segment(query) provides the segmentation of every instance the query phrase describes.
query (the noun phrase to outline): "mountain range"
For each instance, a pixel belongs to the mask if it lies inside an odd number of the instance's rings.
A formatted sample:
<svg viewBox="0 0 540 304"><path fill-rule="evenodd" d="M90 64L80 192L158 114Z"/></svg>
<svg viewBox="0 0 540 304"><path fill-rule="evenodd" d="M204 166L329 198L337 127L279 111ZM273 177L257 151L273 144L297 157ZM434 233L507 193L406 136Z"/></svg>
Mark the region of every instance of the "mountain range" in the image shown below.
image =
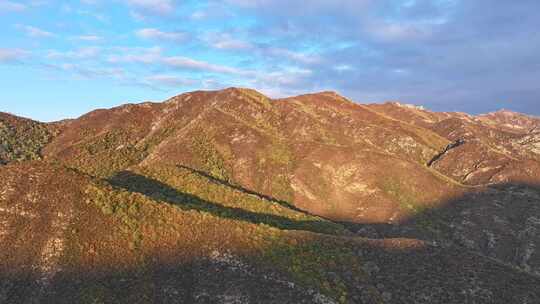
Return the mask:
<svg viewBox="0 0 540 304"><path fill-rule="evenodd" d="M76 119L44 123L0 112L0 303L540 303L540 118L504 110L483 115L450 112L436 113L417 106L393 102L381 104L359 104L330 91L274 100L252 89L230 88L218 91L199 91L182 94L159 103L148 102L92 111Z"/></svg>

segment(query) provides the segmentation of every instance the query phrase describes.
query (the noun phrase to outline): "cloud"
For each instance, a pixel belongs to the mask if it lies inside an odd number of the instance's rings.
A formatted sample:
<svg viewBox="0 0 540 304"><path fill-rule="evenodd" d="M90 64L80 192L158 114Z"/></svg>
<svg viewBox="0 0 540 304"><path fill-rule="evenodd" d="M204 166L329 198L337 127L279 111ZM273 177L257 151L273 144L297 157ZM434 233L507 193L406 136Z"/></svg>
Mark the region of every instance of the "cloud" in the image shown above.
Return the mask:
<svg viewBox="0 0 540 304"><path fill-rule="evenodd" d="M162 51L161 47L141 48L121 47L113 48L113 51L119 51L123 53L120 55L117 54L111 55L107 58L107 62L116 64L123 63L131 63L154 64L158 64L162 58Z"/></svg>
<svg viewBox="0 0 540 304"><path fill-rule="evenodd" d="M0 48L0 63L14 63L19 62L28 56L28 52L24 50L20 49L19 49Z"/></svg>
<svg viewBox="0 0 540 304"><path fill-rule="evenodd" d="M136 35L141 38L154 40L179 42L187 39L189 35L183 32L166 32L153 28L144 28L136 31Z"/></svg>
<svg viewBox="0 0 540 304"><path fill-rule="evenodd" d="M55 36L56 35L52 33L39 28L27 25L22 25L18 24L20 25L16 25L17 28L23 31L29 36L35 38L50 38Z"/></svg>
<svg viewBox="0 0 540 304"><path fill-rule="evenodd" d="M204 39L211 47L218 49L232 51L241 51L248 52L253 55L257 55L263 58L284 58L291 61L306 64L312 64L321 62L323 60L319 56L305 52L292 51L285 48L271 46L267 44L252 43L248 41L235 38L229 33L220 32L222 33L208 33Z"/></svg>
<svg viewBox="0 0 540 304"><path fill-rule="evenodd" d="M104 68L100 67L94 68L82 67L84 66L71 65L73 66L68 66L67 70L70 70L84 77L89 78L101 78L106 77L113 78L118 80L122 80L126 79L126 73L123 69L119 68Z"/></svg>
<svg viewBox="0 0 540 304"><path fill-rule="evenodd" d="M157 86L178 87L193 86L199 83L199 81L192 79L178 76L174 75L164 74L159 74L155 75L149 76L145 78L145 82L152 86Z"/></svg>
<svg viewBox="0 0 540 304"><path fill-rule="evenodd" d="M57 65L68 64L63 70L81 70L80 74L105 75L104 69L112 66L123 70L138 80L137 84L158 87L188 86L191 80L195 81L192 86L220 87L234 85L255 87L279 96L321 89L334 89L360 101L402 100L406 102L420 103L437 110L462 110L478 112L501 105L520 110L537 107L540 94L536 80L540 78L540 35L534 30L540 27L540 20L535 12L540 10L539 0L503 1L493 6L494 0L459 1L453 0L311 0L307 2L284 0L217 0L195 1L165 0L122 0L116 1L82 0L71 3L71 14L64 14L63 26L78 24L76 18L83 18L85 22L84 32L66 31L68 39L55 39L54 50L36 51L31 54L44 54L43 60L53 60ZM123 32L133 35L117 35L116 31L108 32L92 18L83 17L111 11L118 2L125 4L124 8L145 26L124 19L128 14L113 14L122 24ZM0 0L0 11L32 10L32 1ZM61 37L62 33L53 33L31 26L19 25L18 29L34 38ZM92 33L98 33L110 40L112 36L132 47L114 47L99 43L103 38ZM99 44L100 48L69 49L69 43ZM57 20L52 17L37 25L50 29L57 28ZM11 62L18 57L2 49L2 62ZM156 47L142 47L148 43L156 43Z"/></svg>
<svg viewBox="0 0 540 304"><path fill-rule="evenodd" d="M0 12L19 12L23 11L27 9L27 6L23 4L17 2L2 0L0 0Z"/></svg>
<svg viewBox="0 0 540 304"><path fill-rule="evenodd" d="M170 67L182 69L189 69L210 72L227 74L242 75L247 75L251 73L251 72L236 68L228 66L213 64L205 61L201 61L186 57L180 56L174 56L170 57L165 57L161 59L162 63Z"/></svg>
<svg viewBox="0 0 540 304"><path fill-rule="evenodd" d="M225 0L226 3L238 6L243 8L255 10L264 14L271 14L274 16L287 16L296 15L303 16L323 14L334 13L332 14L339 13L343 15L353 14L358 15L362 13L372 5L377 2L384 2L387 0L331 0L311 0L308 5L304 2L299 1L281 0Z"/></svg>
<svg viewBox="0 0 540 304"><path fill-rule="evenodd" d="M311 55L307 53L301 52L296 52L292 51L282 48L268 48L270 49L263 50L263 52L277 57L281 57L286 58L292 61L299 62L305 64L310 64L319 63L323 60L320 56L316 55Z"/></svg>
<svg viewBox="0 0 540 304"><path fill-rule="evenodd" d="M172 14L175 10L176 6L174 1L170 0L126 0L127 4L134 8L139 10L138 13L144 15L144 13L148 12L160 15L167 15Z"/></svg>
<svg viewBox="0 0 540 304"><path fill-rule="evenodd" d="M395 22L382 22L378 22L368 23L364 24L364 26L366 33L377 40L385 42L395 42L416 40L424 38L428 38L431 33L428 26L424 28L419 25Z"/></svg>
<svg viewBox="0 0 540 304"><path fill-rule="evenodd" d="M189 13L189 19L199 22L209 21L224 20L235 17L233 10L235 8L224 1L209 1L205 3L201 0L202 5L196 7L193 11Z"/></svg>
<svg viewBox="0 0 540 304"><path fill-rule="evenodd" d="M246 75L251 74L251 72L233 67L223 65L208 63L210 62L198 60L184 56L166 56L162 54L162 49L159 47L154 47L150 48L136 48L132 49L128 48L119 48L125 53L121 55L111 55L107 60L111 63L136 63L150 65L161 66L174 69L193 70L205 72L238 75Z"/></svg>
<svg viewBox="0 0 540 304"><path fill-rule="evenodd" d="M79 35L81 36L76 36L72 38L75 40L77 40L91 42L95 42L102 41L103 39L103 37L95 35Z"/></svg>
<svg viewBox="0 0 540 304"><path fill-rule="evenodd" d="M92 66L86 66L79 63L63 63L59 64L51 63L46 63L42 66L49 70L67 72L82 77L86 79L109 78L122 81L126 81L128 78L127 74L125 70L121 68L115 68Z"/></svg>
<svg viewBox="0 0 540 304"><path fill-rule="evenodd" d="M209 45L213 47L218 49L229 50L250 50L256 47L251 43L243 40L233 38L229 33L209 33L205 39Z"/></svg>
<svg viewBox="0 0 540 304"><path fill-rule="evenodd" d="M305 79L313 75L312 70L293 68L289 68L282 71L278 71L267 73L258 73L257 77L255 81L259 83L269 84L273 84L278 87L288 87L301 86L306 84Z"/></svg>
<svg viewBox="0 0 540 304"><path fill-rule="evenodd" d="M313 74L312 70L299 68L292 66L277 68L273 70L269 69L240 68L233 66L218 64L185 56L168 56L164 55L162 49L158 47L151 48L119 49L123 54L109 56L108 62L116 64L122 64L131 63L142 64L155 71L165 70L170 71L189 72L207 79L215 76L221 80L214 79L214 83L233 85L237 85L268 88L272 86L290 90L296 87L309 84L306 82ZM162 73L146 77L143 83L152 87L190 86L194 86L202 83L193 79L169 74L170 73Z"/></svg>
<svg viewBox="0 0 540 304"><path fill-rule="evenodd" d="M88 16L94 18L99 21L104 23L108 23L110 22L109 18L105 15L101 13L96 13L91 11L83 10L76 10L76 13L82 16Z"/></svg>
<svg viewBox="0 0 540 304"><path fill-rule="evenodd" d="M412 1L376 0L337 0L333 1L315 0L306 3L281 0L225 0L229 4L240 9L238 16L246 15L253 21L247 29L235 30L244 40L225 35L206 42L212 47L246 57L246 62L269 70L268 75L275 73L271 69L279 69L283 62L313 72L295 77L286 72L284 81L261 80L253 85L278 92L293 92L321 86L331 87L359 100L377 101L402 99L423 104L437 110L460 110L479 112L501 105L500 98L507 100L506 107L521 109L540 100L540 91L534 83L540 76L540 36L533 30L540 27L540 20L534 12L540 11L540 1L499 2L495 7L492 0L464 1L443 0L439 1L419 0Z"/></svg>
<svg viewBox="0 0 540 304"><path fill-rule="evenodd" d="M101 48L97 47L83 47L85 48L80 48L75 51L69 51L63 52L55 50L51 50L47 52L46 58L51 59L59 59L64 60L77 59L81 60L82 59L93 59L98 57L101 53Z"/></svg>

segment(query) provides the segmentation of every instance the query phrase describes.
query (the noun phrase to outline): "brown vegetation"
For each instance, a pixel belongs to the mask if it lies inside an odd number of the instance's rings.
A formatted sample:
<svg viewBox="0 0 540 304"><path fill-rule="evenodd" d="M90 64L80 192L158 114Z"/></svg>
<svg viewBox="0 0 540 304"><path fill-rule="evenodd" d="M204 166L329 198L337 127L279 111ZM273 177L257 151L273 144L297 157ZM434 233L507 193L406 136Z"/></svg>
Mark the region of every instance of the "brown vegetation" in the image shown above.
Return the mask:
<svg viewBox="0 0 540 304"><path fill-rule="evenodd" d="M535 303L540 301L540 255L536 248L540 245L540 120L506 111L479 116L456 113L435 113L404 104L359 105L330 91L276 100L272 100L253 90L232 88L220 91L184 93L163 103L144 103L91 112L77 119L55 124L44 124L4 114L0 115L0 247L0 299L0 303L408 303Z"/></svg>

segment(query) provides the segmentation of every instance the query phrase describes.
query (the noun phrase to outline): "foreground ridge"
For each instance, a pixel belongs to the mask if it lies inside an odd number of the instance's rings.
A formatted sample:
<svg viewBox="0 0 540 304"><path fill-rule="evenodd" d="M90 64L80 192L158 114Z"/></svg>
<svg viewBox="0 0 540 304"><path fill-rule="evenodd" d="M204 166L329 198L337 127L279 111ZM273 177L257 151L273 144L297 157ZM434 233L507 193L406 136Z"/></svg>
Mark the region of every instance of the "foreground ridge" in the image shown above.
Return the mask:
<svg viewBox="0 0 540 304"><path fill-rule="evenodd" d="M273 100L252 89L231 88L217 91L199 91L182 94L161 103L126 104L117 108L96 110L76 119L48 124L0 113L0 247L8 249L0 251L0 303L405 303L539 303L540 252L540 119L508 111L475 116L462 113L439 113L402 103L358 104L331 91Z"/></svg>

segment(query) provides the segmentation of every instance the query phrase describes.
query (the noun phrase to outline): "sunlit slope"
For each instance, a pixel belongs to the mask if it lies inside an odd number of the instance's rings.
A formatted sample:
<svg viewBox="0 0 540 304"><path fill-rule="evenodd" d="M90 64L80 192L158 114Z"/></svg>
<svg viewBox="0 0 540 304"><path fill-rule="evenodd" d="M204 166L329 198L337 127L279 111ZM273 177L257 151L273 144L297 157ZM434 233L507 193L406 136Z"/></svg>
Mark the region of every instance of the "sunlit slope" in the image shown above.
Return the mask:
<svg viewBox="0 0 540 304"><path fill-rule="evenodd" d="M464 113L441 113L431 112L415 107L398 103L387 103L367 105L372 109L380 113L401 121L424 127L453 142L460 140L465 143L446 153L432 165L434 169L459 182L470 185L483 185L493 183L527 183L538 184L540 173L540 120L537 118L505 110L478 116L469 115Z"/></svg>
<svg viewBox="0 0 540 304"><path fill-rule="evenodd" d="M41 149L50 142L57 131L55 125L48 125L28 119L22 118L5 113L0 112L0 165L14 161L34 160L41 159Z"/></svg>
<svg viewBox="0 0 540 304"><path fill-rule="evenodd" d="M162 165L183 166L204 172L216 178L277 199L290 202L308 212L333 219L357 222L396 222L414 215L417 209L429 208L459 192L453 183L439 177L424 165L450 142L432 131L382 115L366 107L354 103L332 92L324 92L280 100L272 100L254 90L231 88L222 91L196 92L182 94L163 103L145 103L92 112L72 122L44 151L47 160L60 162L97 177L108 177L137 164L149 167ZM396 197L396 191L404 192L402 197ZM378 206L372 205L373 200L380 202Z"/></svg>

